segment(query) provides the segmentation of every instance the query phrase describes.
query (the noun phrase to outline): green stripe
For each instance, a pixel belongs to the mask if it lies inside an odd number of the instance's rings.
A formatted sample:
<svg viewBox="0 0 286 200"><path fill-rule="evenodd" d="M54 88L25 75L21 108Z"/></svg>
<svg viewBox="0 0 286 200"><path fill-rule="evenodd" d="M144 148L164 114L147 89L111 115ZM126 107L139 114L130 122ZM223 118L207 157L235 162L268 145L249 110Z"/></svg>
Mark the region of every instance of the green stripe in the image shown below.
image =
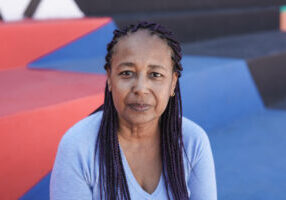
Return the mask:
<svg viewBox="0 0 286 200"><path fill-rule="evenodd" d="M280 8L280 12L286 12L286 5L282 6Z"/></svg>

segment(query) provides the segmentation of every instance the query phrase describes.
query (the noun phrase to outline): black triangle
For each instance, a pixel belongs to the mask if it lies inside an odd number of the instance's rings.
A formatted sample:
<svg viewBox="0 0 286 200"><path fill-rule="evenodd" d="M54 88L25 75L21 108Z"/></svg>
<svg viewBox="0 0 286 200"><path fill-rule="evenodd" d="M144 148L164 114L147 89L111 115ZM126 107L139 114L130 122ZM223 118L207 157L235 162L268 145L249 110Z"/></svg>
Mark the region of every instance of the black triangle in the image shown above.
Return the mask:
<svg viewBox="0 0 286 200"><path fill-rule="evenodd" d="M24 13L24 17L27 18L32 18L35 13L35 12L37 9L41 1L42 0L31 0Z"/></svg>

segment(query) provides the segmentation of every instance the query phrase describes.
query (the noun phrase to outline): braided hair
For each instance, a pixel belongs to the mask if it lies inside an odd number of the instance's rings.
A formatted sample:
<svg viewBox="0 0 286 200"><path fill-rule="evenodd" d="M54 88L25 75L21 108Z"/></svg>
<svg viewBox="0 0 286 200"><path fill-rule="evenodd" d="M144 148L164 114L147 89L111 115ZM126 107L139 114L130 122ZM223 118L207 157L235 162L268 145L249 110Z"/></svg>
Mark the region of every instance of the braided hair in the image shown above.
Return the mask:
<svg viewBox="0 0 286 200"><path fill-rule="evenodd" d="M112 94L108 89L108 85L106 81L104 104L94 112L96 112L103 109L103 114L96 142L95 151L99 150L99 174L100 196L101 200L103 199L103 194L105 194L105 199L110 200L124 199L129 200L131 199L123 166L118 139L117 132L119 126L117 112L113 103ZM175 96L170 98L166 108L161 117L159 122L160 132L160 147L162 162L162 171L168 198L170 200L169 192L171 193L174 200L181 200L188 199L188 195L183 162L183 153L184 149L182 137L182 103L179 82L178 78L175 89ZM114 52L114 47L121 38L140 30L148 30L151 35L156 35L167 43L172 50L173 71L177 73L179 78L181 75L182 67L180 62L182 57L180 44L172 37L173 33L167 30L159 24L146 22L142 22L135 25L130 25L121 30L115 30L113 38L107 47L107 54L105 58L106 62L104 66L106 70L111 69L111 59Z"/></svg>

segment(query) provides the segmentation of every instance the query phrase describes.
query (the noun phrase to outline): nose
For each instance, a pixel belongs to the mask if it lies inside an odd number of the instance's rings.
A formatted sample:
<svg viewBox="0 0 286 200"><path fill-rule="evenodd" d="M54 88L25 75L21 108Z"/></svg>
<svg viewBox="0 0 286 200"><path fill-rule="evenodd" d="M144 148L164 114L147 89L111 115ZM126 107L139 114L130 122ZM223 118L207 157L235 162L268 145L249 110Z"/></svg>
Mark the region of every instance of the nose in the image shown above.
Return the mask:
<svg viewBox="0 0 286 200"><path fill-rule="evenodd" d="M140 74L140 76L139 74L134 82L133 91L136 95L143 95L148 94L148 90L149 86L148 85L148 81L146 77L143 76L145 75Z"/></svg>

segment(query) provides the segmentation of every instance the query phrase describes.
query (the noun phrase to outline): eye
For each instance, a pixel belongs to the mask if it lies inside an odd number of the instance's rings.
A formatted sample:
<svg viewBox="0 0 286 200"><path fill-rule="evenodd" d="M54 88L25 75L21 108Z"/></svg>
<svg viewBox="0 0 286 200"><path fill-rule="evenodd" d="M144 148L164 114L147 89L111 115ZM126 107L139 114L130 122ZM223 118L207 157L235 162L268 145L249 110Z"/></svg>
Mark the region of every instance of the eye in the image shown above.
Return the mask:
<svg viewBox="0 0 286 200"><path fill-rule="evenodd" d="M151 72L150 74L152 78L159 78L164 76L160 73L156 72Z"/></svg>
<svg viewBox="0 0 286 200"><path fill-rule="evenodd" d="M131 71L126 71L128 70L124 71L123 71L119 73L119 75L125 78L128 78L132 76L133 74L133 72Z"/></svg>

